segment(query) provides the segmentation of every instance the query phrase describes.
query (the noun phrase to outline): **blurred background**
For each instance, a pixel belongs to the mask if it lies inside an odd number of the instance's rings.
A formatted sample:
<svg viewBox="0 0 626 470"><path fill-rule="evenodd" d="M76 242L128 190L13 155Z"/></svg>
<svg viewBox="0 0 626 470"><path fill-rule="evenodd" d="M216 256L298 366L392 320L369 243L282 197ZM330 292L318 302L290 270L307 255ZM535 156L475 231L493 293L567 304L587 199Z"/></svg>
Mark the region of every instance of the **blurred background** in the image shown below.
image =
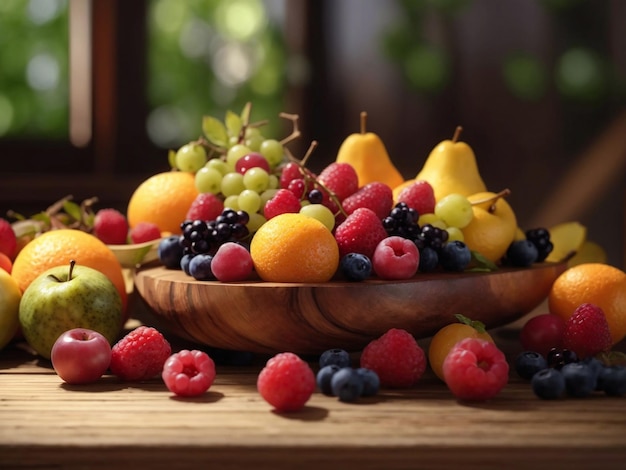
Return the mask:
<svg viewBox="0 0 626 470"><path fill-rule="evenodd" d="M11 209L26 215L40 211L69 193L77 200L97 196L101 207L124 209L135 187L148 176L168 169L167 152L199 137L203 114L222 119L228 109L239 113L247 101L252 102L252 120L269 120L263 134L283 138L292 126L277 116L281 111L298 114L302 137L288 146L294 155L303 156L313 139L319 142L309 165L316 172L334 160L343 138L359 130L359 112L368 112L368 129L382 138L396 166L407 179L415 176L432 149L442 140L451 138L457 125L463 126L462 139L474 149L482 176L490 190L511 189L510 202L523 229L577 219L588 227L588 237L605 247L611 264L626 268L626 34L626 1L606 0L222 0L3 0L0 6L0 212L3 216Z"/></svg>

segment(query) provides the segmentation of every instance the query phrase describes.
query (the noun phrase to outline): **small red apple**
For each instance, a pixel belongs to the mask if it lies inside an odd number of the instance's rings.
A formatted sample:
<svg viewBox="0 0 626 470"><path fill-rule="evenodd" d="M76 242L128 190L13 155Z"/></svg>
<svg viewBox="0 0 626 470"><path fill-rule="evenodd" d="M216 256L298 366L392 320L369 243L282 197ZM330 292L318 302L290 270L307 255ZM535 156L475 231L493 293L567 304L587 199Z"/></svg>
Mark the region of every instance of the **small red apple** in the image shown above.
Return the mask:
<svg viewBox="0 0 626 470"><path fill-rule="evenodd" d="M51 359L54 370L61 379L70 384L83 384L95 382L105 373L109 366L111 359L111 347L108 340L101 334L96 331L84 328L73 328L61 334L54 344L51 351Z"/></svg>

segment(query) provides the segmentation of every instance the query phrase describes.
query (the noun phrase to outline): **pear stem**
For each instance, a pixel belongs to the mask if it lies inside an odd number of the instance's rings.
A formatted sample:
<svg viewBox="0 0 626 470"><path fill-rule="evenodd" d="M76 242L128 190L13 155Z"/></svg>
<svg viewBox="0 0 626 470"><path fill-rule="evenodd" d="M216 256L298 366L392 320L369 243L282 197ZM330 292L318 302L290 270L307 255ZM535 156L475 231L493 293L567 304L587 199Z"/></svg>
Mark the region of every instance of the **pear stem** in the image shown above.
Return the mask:
<svg viewBox="0 0 626 470"><path fill-rule="evenodd" d="M365 134L366 133L367 125L367 112L363 111L360 114L360 132L361 134Z"/></svg>
<svg viewBox="0 0 626 470"><path fill-rule="evenodd" d="M454 133L452 140L453 142L457 142L463 129L462 126L457 126Z"/></svg>
<svg viewBox="0 0 626 470"><path fill-rule="evenodd" d="M491 213L495 212L497 202L500 198L508 196L512 192L507 188L498 193L483 199L472 201L471 204L472 206L481 204L489 202L492 202L488 208L488 212Z"/></svg>

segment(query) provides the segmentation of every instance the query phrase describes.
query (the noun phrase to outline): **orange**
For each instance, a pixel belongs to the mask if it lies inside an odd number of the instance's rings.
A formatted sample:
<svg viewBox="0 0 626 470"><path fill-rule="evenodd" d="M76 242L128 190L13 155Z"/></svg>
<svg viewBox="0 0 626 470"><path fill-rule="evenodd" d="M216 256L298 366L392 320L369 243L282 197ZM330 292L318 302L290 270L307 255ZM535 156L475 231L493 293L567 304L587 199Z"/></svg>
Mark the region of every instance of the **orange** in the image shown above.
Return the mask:
<svg viewBox="0 0 626 470"><path fill-rule="evenodd" d="M570 317L578 306L584 303L591 303L596 305L604 311L614 344L626 337L626 273L618 268L602 263L584 263L569 268L558 277L553 284L548 297L548 305L550 312L559 316L566 320Z"/></svg>
<svg viewBox="0 0 626 470"><path fill-rule="evenodd" d="M325 225L318 220L306 215L298 213L286 213L271 218L258 229L251 242L250 251L256 272L264 281L275 282L291 282L314 283L326 282L330 280L337 270L339 262L339 250L335 238Z"/></svg>
<svg viewBox="0 0 626 470"><path fill-rule="evenodd" d="M195 184L195 177L193 173L178 171L169 171L156 174L148 178L137 187L131 197L127 209L127 219L131 229L141 222L151 222L157 225L162 233L167 232L180 235L181 231L180 225L184 220L189 209L198 194Z"/></svg>
<svg viewBox="0 0 626 470"><path fill-rule="evenodd" d="M69 229L59 229L46 232L36 237L22 248L14 261L11 274L23 292L38 275L50 268L61 265L67 265L69 270L70 260L74 259L78 265L84 265L100 271L111 280L119 292L125 311L127 302L126 286L121 265L115 255L106 245L93 235L79 230Z"/></svg>
<svg viewBox="0 0 626 470"><path fill-rule="evenodd" d="M467 319L463 319L463 321L469 321L471 324L463 323L452 323L440 329L431 339L428 351L428 358L430 366L435 375L444 381L443 368L443 364L450 350L460 341L466 338L478 338L494 342L489 333L484 330L484 326L471 321Z"/></svg>

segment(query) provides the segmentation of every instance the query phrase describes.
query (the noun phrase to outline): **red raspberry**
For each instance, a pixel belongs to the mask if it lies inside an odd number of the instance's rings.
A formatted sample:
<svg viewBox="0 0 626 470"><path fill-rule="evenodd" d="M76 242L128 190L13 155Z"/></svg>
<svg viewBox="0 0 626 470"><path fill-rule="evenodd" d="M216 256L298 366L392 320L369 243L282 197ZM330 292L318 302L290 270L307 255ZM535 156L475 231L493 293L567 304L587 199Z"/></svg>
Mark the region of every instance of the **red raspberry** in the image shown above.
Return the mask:
<svg viewBox="0 0 626 470"><path fill-rule="evenodd" d="M166 361L163 367L162 374L163 381L169 390L179 396L185 396L189 397L202 395L210 388L216 375L215 365L213 360L205 352L197 350L182 350L177 353L171 355Z"/></svg>
<svg viewBox="0 0 626 470"><path fill-rule="evenodd" d="M16 254L17 250L17 242L16 235L11 225L7 220L0 218L0 253L4 253L10 260L13 260Z"/></svg>
<svg viewBox="0 0 626 470"><path fill-rule="evenodd" d="M318 180L334 193L339 200L342 201L356 192L359 189L358 176L354 168L349 163L340 163L334 162L327 166L318 176Z"/></svg>
<svg viewBox="0 0 626 470"><path fill-rule="evenodd" d="M279 189L273 197L266 202L262 212L267 220L283 213L298 213L301 207L300 200L295 196L293 192L287 189Z"/></svg>
<svg viewBox="0 0 626 470"><path fill-rule="evenodd" d="M436 201L433 187L425 180L416 180L415 182L402 190L399 195L396 202L405 202L410 207L416 210L420 215L434 212Z"/></svg>
<svg viewBox="0 0 626 470"><path fill-rule="evenodd" d="M599 307L590 303L585 303L580 305L566 322L563 334L563 347L576 353L579 358L583 358L596 355L601 352L608 351L612 345L612 341L608 324L603 310Z"/></svg>
<svg viewBox="0 0 626 470"><path fill-rule="evenodd" d="M188 210L186 216L186 220L201 220L208 221L215 220L222 212L224 208L224 202L218 197L211 193L202 193L198 194Z"/></svg>
<svg viewBox="0 0 626 470"><path fill-rule="evenodd" d="M363 349L360 359L360 367L372 370L379 376L381 386L393 388L408 388L417 383L425 371L427 362L425 354L412 335L407 330L392 328L379 338L372 341Z"/></svg>
<svg viewBox="0 0 626 470"><path fill-rule="evenodd" d="M161 373L165 362L171 354L171 348L169 343L158 330L152 327L140 326L130 332L116 343L112 348L112 354L110 366L110 372L125 381L142 381L150 379Z"/></svg>
<svg viewBox="0 0 626 470"><path fill-rule="evenodd" d="M478 338L465 338L457 343L449 352L443 364L443 370L444 380L448 387L458 399L472 401L482 401L490 399L497 395L508 382L509 367L504 354L498 348L494 343Z"/></svg>
<svg viewBox="0 0 626 470"><path fill-rule="evenodd" d="M127 243L128 232L129 230L127 219L122 213L115 209L109 208L98 210L95 216L93 230L95 236L106 244L113 245L122 245Z"/></svg>
<svg viewBox="0 0 626 470"><path fill-rule="evenodd" d="M362 187L356 192L349 196L342 202L342 206L346 213L350 214L359 208L365 207L371 209L381 220L389 214L393 205L393 193L391 188L386 184L379 182L372 182Z"/></svg>
<svg viewBox="0 0 626 470"><path fill-rule="evenodd" d="M359 208L352 213L340 224L335 228L335 238L339 247L341 258L349 253L359 253L372 258L377 245L388 236L380 218L370 209L366 208Z"/></svg>
<svg viewBox="0 0 626 470"><path fill-rule="evenodd" d="M131 242L136 244L141 243L152 241L161 238L161 232L158 226L151 222L140 222L134 227L130 230L129 235Z"/></svg>
<svg viewBox="0 0 626 470"><path fill-rule="evenodd" d="M302 409L311 396L316 386L316 379L314 373L308 364L295 354L288 352L284 352L276 355L269 359L257 379L257 388L263 399L279 411L297 411Z"/></svg>

